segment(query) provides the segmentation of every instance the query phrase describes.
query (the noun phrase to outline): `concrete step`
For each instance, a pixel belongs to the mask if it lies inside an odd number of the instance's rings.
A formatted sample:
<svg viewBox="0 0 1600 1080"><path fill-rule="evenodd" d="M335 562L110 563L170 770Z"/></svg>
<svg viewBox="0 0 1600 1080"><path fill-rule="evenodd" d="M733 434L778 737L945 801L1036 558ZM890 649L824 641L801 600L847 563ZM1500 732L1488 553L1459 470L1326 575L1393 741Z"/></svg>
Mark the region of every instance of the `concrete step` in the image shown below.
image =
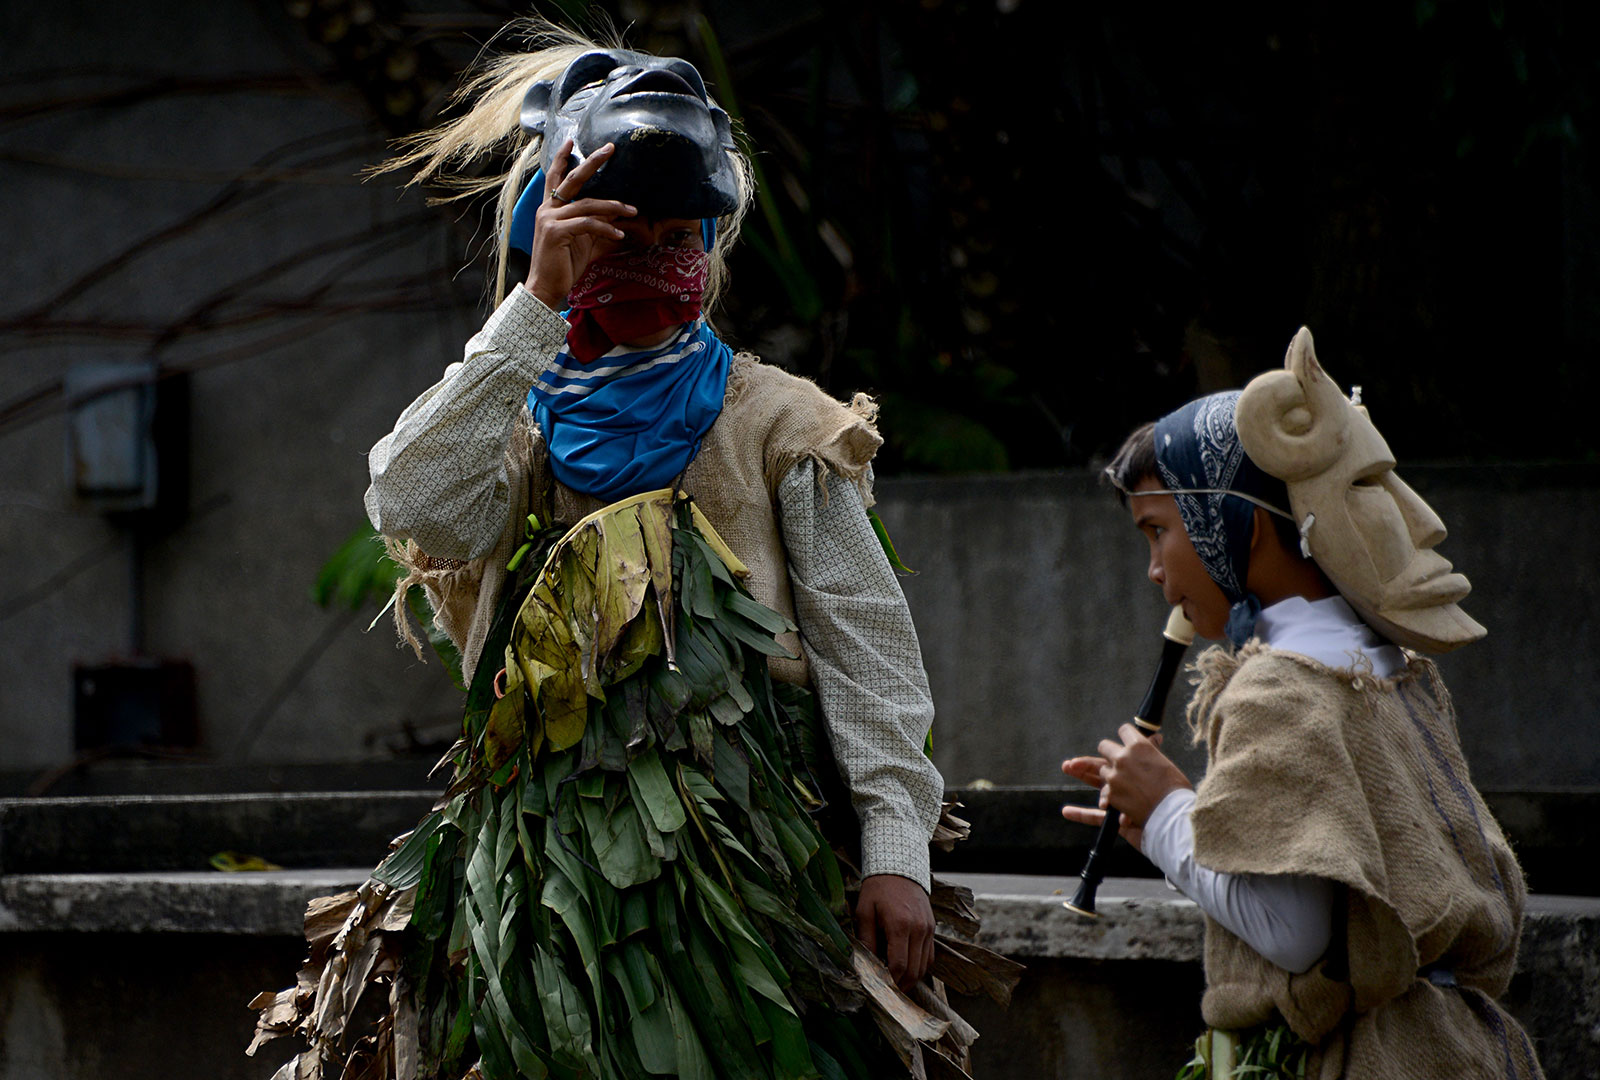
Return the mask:
<svg viewBox="0 0 1600 1080"><path fill-rule="evenodd" d="M207 870L211 856L226 849L256 855L287 868L307 869L377 864L393 837L411 828L437 799L437 789L242 794L126 795L0 800L0 874ZM1092 793L1085 789L1011 787L954 791L972 828L972 837L951 853L934 853L934 867L945 872L1009 873L1026 866L1070 875L1080 869L1095 831L1062 821L1058 809L1064 802L1091 803ZM1587 824L1600 818L1600 791L1485 792L1487 802L1514 844L1534 892L1600 896L1600 839ZM1121 843L1110 853L1109 875L1121 877L1156 876L1147 861Z"/></svg>

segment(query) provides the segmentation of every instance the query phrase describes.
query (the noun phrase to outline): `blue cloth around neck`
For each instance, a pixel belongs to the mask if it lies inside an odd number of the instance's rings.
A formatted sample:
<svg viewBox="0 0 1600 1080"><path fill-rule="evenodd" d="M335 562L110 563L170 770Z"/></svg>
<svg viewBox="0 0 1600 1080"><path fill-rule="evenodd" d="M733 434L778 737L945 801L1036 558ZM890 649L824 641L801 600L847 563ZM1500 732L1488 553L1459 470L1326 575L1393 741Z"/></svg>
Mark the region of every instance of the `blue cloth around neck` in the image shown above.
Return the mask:
<svg viewBox="0 0 1600 1080"><path fill-rule="evenodd" d="M555 478L568 487L609 503L641 492L669 486L695 458L702 439L722 410L733 352L700 317L661 346L642 350L613 349L590 365L579 364L564 347L528 393L528 405L543 432Z"/></svg>
<svg viewBox="0 0 1600 1080"><path fill-rule="evenodd" d="M545 198L545 175L541 168L536 168L514 206L509 227L509 247L531 255L536 211ZM705 250L712 251L717 233L715 218L706 218L701 220L702 238Z"/></svg>
<svg viewBox="0 0 1600 1080"><path fill-rule="evenodd" d="M1244 597L1230 607L1225 627L1225 635L1230 643L1236 648L1241 647L1255 634L1258 619L1262 609L1261 600L1253 593L1246 593Z"/></svg>

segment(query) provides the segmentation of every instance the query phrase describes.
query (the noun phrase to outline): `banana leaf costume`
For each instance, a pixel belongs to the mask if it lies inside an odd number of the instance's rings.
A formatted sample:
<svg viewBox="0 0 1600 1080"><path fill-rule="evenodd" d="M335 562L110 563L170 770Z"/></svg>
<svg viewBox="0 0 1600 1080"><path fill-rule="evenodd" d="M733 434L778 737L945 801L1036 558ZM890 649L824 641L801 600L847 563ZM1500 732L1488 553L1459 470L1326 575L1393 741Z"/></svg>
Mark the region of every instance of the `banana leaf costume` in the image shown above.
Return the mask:
<svg viewBox="0 0 1600 1080"><path fill-rule="evenodd" d="M882 963L852 940L846 896L860 874L837 849L857 827L816 720L803 660L774 639L797 627L747 592L745 578L779 608L792 603L770 487L803 457L822 469L849 447L850 480L862 476L879 439L868 423L806 383L737 357L695 316L704 284L697 251L656 247L596 259L567 293L575 312L566 323L518 286L474 339L458 372L416 401L370 456L369 515L381 533L411 541L390 550L437 602L436 613L472 674L452 781L442 800L358 891L313 902L306 918L311 954L294 987L260 996L256 1043L295 1031L311 1045L280 1071L280 1078L725 1078L962 1077L973 1032L946 1004L940 983L1006 1000L1018 966L957 939L938 940L931 984L901 995ZM531 253L539 206L555 212L577 193L543 188L565 146L574 165L607 144L616 151L582 188L586 198L626 197L648 219L700 219L706 253L749 197L729 121L688 62L616 49L577 49L560 33L562 47L497 60L457 135L478 146L495 130L515 163L502 182L506 247ZM489 478L451 502L502 540L466 545L393 524L378 475L392 492L440 508L423 485ZM607 335L627 293L631 314L685 327L658 355L585 351L647 337L632 321L597 346L590 313ZM969 936L977 930L969 893L933 882L935 918ZM462 426L424 432L410 445L398 438L409 416L441 417L456 408ZM497 380L522 387L548 453L540 451ZM696 490L754 570L748 570L679 487ZM514 558L505 542L531 509L530 524L578 521L568 532L535 526ZM584 515L562 505L563 492L608 499L652 488ZM454 162L458 138L446 129L431 168ZM387 987L387 1007L357 1015L365 990ZM949 817L933 838L948 845L965 830ZM592 312L579 299L603 267ZM459 569L463 587L428 585ZM629 292L661 276L649 299ZM559 484L535 480L547 462ZM416 483L395 480L408 460ZM775 685L768 661L791 679Z"/></svg>
<svg viewBox="0 0 1600 1080"><path fill-rule="evenodd" d="M311 954L296 986L251 1002L261 1013L255 1044L297 1030L311 1045L279 1071L280 1078L350 1077L833 1078L908 1075L960 1076L973 1031L925 986L914 1001L897 993L881 963L849 938L845 890L852 872L818 828L826 749L814 726L808 691L771 681L765 659L786 652L773 636L793 625L749 597L740 580L747 572L690 500L667 489L628 498L591 515L562 536L541 531L507 586L485 656L504 655L505 667L481 663L469 690L462 738L451 751L455 779L438 805L355 892L313 902L306 918ZM961 990L1008 997L1015 966L967 943L940 937L935 971ZM971 895L936 882L933 903L941 922L972 933ZM372 1029L348 1046L364 990L386 983L388 1002Z"/></svg>

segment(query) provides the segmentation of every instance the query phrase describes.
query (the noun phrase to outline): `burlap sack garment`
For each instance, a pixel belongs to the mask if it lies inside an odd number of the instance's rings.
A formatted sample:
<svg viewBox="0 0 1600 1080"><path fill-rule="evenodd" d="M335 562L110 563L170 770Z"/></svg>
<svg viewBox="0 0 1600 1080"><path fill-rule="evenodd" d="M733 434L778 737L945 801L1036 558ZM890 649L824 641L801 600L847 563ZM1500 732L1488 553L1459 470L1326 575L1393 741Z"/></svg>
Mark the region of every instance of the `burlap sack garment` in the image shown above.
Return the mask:
<svg viewBox="0 0 1600 1080"><path fill-rule="evenodd" d="M1525 1032L1496 1002L1513 974L1525 896L1523 876L1506 840L1468 777L1450 700L1431 662L1416 657L1396 679L1331 669L1300 655L1251 643L1235 654L1218 646L1198 658L1201 680L1188 710L1197 740L1207 743L1209 764L1192 816L1197 862L1220 872L1317 875L1342 884L1345 907L1327 957L1305 974L1293 975L1270 963L1217 923L1207 919L1203 1016L1214 1028L1247 1028L1280 1014L1296 1033L1318 1045L1307 1077L1400 1080L1489 1077L1518 1079L1542 1076Z"/></svg>
<svg viewBox="0 0 1600 1080"><path fill-rule="evenodd" d="M705 438L682 483L732 550L752 571L747 585L756 599L794 621L794 607L776 509L778 483L798 461L808 459L816 463L818 483L835 474L857 484L870 507L869 463L882 441L874 425L876 406L860 393L847 407L810 382L740 353L730 369L723 411ZM511 492L510 513L498 543L487 555L467 563L430 559L412 542L401 545L389 540L390 553L407 573L397 588L422 583L435 610L437 623L462 652L464 676L470 681L492 621L507 562L522 539L521 529L535 497L548 484L544 446L525 409L514 425L505 460ZM570 525L601 506L598 501L557 484L552 495L556 522ZM769 662L774 678L805 686L810 681L804 656L796 660L775 657ZM400 604L396 613L404 634L417 645ZM798 639L792 632L779 639L798 654Z"/></svg>

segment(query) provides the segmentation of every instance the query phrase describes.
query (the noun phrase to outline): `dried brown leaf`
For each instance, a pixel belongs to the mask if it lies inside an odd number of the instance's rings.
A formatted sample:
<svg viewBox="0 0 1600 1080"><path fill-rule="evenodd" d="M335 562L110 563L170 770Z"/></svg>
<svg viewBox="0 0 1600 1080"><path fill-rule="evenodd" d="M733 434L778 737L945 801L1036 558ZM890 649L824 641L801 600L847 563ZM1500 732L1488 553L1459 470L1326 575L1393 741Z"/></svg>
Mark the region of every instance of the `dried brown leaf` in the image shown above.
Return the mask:
<svg viewBox="0 0 1600 1080"><path fill-rule="evenodd" d="M947 1022L949 1027L936 1048L953 1059L953 1063L965 1069L967 1048L978 1038L979 1032L955 1011L943 995L925 982L915 985L910 996L919 1005L931 1014Z"/></svg>
<svg viewBox="0 0 1600 1080"><path fill-rule="evenodd" d="M1025 970L1024 966L982 946L936 935L934 959L931 972L958 993L969 996L985 995L1003 1007L1009 1006L1012 991Z"/></svg>
<svg viewBox="0 0 1600 1080"><path fill-rule="evenodd" d="M302 1018L298 1000L298 986L274 993L270 991L259 993L251 1000L249 1007L259 1011L255 1033L246 1051L246 1056L252 1056L260 1046L278 1037L291 1033Z"/></svg>
<svg viewBox="0 0 1600 1080"><path fill-rule="evenodd" d="M458 755L469 746L465 737L458 739L431 768L427 775L430 780L447 764L453 763ZM435 805L432 810L441 810L443 805Z"/></svg>
<svg viewBox="0 0 1600 1080"><path fill-rule="evenodd" d="M259 1047L283 1035L288 1034L289 1030L275 1030L258 1024L253 1039L244 1052L247 1056L252 1058Z"/></svg>
<svg viewBox="0 0 1600 1080"><path fill-rule="evenodd" d="M342 977L349 961L343 956L335 956L324 968L316 994L314 1006L307 1020L308 1030L312 1035L330 1040L336 1039L342 1025L338 1022L343 1013L344 983Z"/></svg>
<svg viewBox="0 0 1600 1080"><path fill-rule="evenodd" d="M261 1014L258 1024L286 1029L292 1028L300 1020L300 1011L295 1000L296 992L293 988L279 992L274 996L268 1005L261 1007ZM258 995L257 1000L266 995Z"/></svg>
<svg viewBox="0 0 1600 1080"><path fill-rule="evenodd" d="M947 925L957 933L969 936L976 935L981 928L974 906L974 896L969 888L951 884L934 876L930 896L930 903L937 922Z"/></svg>
<svg viewBox="0 0 1600 1080"><path fill-rule="evenodd" d="M381 909L378 916L377 929L386 932L395 932L402 931L409 925L419 889L414 886L395 894Z"/></svg>
<svg viewBox="0 0 1600 1080"><path fill-rule="evenodd" d="M390 1011L393 1018L393 1075L396 1080L416 1080L419 1060L419 1018L415 998L408 982L398 974L390 985Z"/></svg>
<svg viewBox="0 0 1600 1080"><path fill-rule="evenodd" d="M341 1031L348 1026L367 986L372 969L387 940L385 935L376 933L369 936L363 943L358 953L349 960L344 979L344 997L339 1027Z"/></svg>
<svg viewBox="0 0 1600 1080"><path fill-rule="evenodd" d="M335 895L315 898L308 903L305 918L305 933L314 955L328 944L340 930L360 897L356 890Z"/></svg>
<svg viewBox="0 0 1600 1080"><path fill-rule="evenodd" d="M895 1025L913 1040L931 1042L942 1036L948 1026L946 1022L930 1014L901 992L895 984L886 965L858 943L853 943L852 966L875 1011L880 1011L892 1019Z"/></svg>
<svg viewBox="0 0 1600 1080"><path fill-rule="evenodd" d="M956 801L946 801L941 808L941 816L930 842L942 851L949 852L953 850L955 843L969 839L970 833L970 823L956 816L952 811L963 804Z"/></svg>

